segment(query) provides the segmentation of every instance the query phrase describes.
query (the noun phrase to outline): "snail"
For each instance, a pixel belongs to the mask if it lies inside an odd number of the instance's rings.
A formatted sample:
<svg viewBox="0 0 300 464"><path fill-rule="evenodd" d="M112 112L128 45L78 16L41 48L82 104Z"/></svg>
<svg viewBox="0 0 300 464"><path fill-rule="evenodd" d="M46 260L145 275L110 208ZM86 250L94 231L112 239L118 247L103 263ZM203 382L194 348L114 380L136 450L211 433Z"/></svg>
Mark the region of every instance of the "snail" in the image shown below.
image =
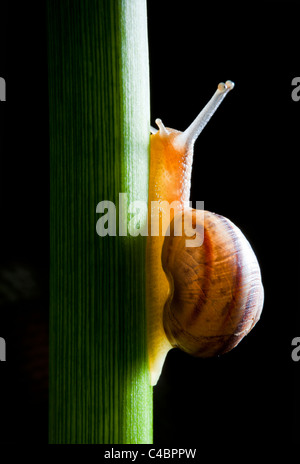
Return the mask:
<svg viewBox="0 0 300 464"><path fill-rule="evenodd" d="M165 127L160 119L156 119L158 130L151 127L150 173L149 188L148 222L151 229L148 234L146 252L146 286L148 346L151 385L156 385L161 373L165 358L170 349L176 347L196 357L208 357L223 354L234 348L253 327L259 319L263 306L264 294L259 263L250 244L239 228L226 218L208 211L200 211L186 206L189 202L194 142L229 91L235 86L230 80L225 83L220 83L212 98L188 128L183 132ZM198 246L187 246L187 240L191 238L191 230L184 227L187 219L195 239L198 234L204 238ZM183 233L175 233L179 223ZM160 214L152 214L157 207ZM169 221L163 220L167 216Z"/></svg>

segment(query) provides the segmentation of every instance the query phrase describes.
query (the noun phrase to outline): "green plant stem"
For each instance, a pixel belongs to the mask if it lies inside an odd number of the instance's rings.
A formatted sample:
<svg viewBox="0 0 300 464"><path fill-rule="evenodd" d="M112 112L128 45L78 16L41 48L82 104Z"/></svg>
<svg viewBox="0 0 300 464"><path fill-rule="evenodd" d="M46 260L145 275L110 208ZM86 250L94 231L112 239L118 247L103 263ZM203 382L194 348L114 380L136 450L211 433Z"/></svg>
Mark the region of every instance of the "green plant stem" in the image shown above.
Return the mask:
<svg viewBox="0 0 300 464"><path fill-rule="evenodd" d="M149 79L146 4L144 0L48 0L48 32L51 214L50 219L50 321L49 396L49 443L152 443L152 388L150 387L146 340L145 283L145 237L123 237L117 236L100 237L96 232L96 223L101 215L95 213L99 201L110 200L116 205L118 218L119 193L128 193L128 202L141 199L147 203L148 191L149 139Z"/></svg>

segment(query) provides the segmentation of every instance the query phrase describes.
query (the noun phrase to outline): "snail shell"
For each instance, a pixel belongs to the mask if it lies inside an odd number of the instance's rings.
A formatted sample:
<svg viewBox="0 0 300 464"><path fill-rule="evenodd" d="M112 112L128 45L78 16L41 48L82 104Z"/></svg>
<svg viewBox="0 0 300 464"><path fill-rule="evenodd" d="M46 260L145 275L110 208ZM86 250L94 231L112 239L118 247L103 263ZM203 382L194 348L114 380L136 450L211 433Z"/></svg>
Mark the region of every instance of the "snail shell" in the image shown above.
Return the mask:
<svg viewBox="0 0 300 464"><path fill-rule="evenodd" d="M186 247L187 237L184 232L182 236L174 236L174 219L170 225L171 235L165 237L162 253L162 265L168 279L170 288L170 293L165 305L163 315L164 330L171 345L195 356L208 357L224 353L235 347L257 322L262 311L264 296L260 268L256 257L248 241L239 229L229 219L207 211L202 215L197 215L195 210L191 209L184 214L190 215L194 230L199 227L203 229L204 237L203 244L198 247ZM183 222L185 216L178 213Z"/></svg>

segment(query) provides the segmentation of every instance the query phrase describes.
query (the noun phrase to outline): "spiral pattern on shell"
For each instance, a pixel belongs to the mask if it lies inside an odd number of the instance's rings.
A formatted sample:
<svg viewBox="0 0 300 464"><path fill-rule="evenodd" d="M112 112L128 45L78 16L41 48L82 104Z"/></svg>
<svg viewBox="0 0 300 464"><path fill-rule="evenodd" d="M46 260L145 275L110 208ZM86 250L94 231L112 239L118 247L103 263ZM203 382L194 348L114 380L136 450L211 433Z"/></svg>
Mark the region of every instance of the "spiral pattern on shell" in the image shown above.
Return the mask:
<svg viewBox="0 0 300 464"><path fill-rule="evenodd" d="M196 210L191 209L184 213L190 216L194 228L203 228L204 236L203 245L196 247L186 247L186 240L191 238L185 235L179 236L174 236L174 222L178 217L174 218L170 226L170 236L165 237L162 253L162 264L170 285L170 292L164 308L163 318L164 328L168 339L173 347L177 347L190 354L200 357L210 357L227 352L234 348L253 327L260 317L263 305L264 293L258 261L248 241L239 229L228 219L219 215L206 211L196 220ZM182 220L183 225L185 216L180 213Z"/></svg>

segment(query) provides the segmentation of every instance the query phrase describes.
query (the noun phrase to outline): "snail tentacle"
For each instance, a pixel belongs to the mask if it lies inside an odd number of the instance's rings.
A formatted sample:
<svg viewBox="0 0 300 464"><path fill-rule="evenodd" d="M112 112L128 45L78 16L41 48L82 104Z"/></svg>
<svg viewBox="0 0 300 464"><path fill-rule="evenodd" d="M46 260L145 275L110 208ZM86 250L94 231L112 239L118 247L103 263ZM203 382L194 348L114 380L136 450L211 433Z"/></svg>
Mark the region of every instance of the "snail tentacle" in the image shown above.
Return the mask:
<svg viewBox="0 0 300 464"><path fill-rule="evenodd" d="M176 143L180 146L186 146L193 145L196 140L215 112L225 98L229 91L233 89L235 84L231 81L226 81L226 83L219 83L216 91L213 96L196 118L186 130L177 138Z"/></svg>

